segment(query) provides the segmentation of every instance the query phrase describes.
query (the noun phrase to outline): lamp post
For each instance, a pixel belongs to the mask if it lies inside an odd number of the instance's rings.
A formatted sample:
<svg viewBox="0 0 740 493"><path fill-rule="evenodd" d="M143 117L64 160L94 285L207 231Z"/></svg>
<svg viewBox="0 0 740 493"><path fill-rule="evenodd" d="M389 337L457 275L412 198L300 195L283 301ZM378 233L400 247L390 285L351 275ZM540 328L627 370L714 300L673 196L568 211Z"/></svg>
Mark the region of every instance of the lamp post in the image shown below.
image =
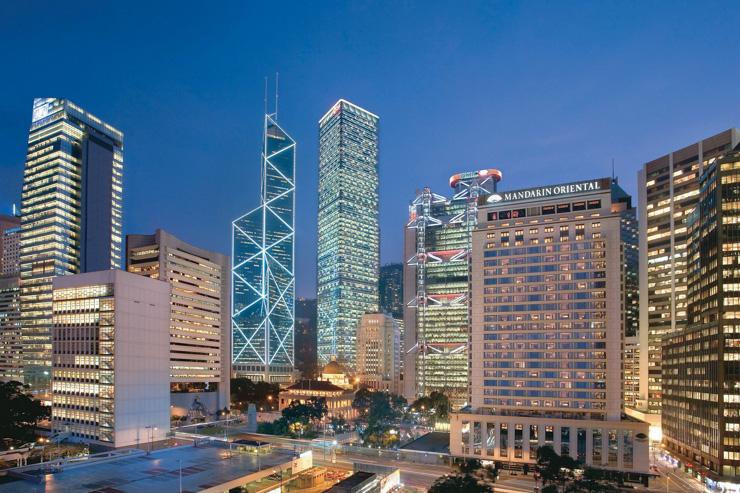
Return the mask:
<svg viewBox="0 0 740 493"><path fill-rule="evenodd" d="M150 455L153 447L153 438L154 432L158 430L157 426L152 425L148 425L144 427L147 429L149 444L147 452L147 455Z"/></svg>

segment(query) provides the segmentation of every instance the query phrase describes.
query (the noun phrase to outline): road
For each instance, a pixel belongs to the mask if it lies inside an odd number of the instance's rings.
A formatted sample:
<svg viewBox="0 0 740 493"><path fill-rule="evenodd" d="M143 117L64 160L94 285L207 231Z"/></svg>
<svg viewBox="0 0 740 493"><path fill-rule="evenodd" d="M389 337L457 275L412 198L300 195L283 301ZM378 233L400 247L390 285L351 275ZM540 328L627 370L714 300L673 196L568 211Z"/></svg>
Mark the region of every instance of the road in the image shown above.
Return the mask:
<svg viewBox="0 0 740 493"><path fill-rule="evenodd" d="M701 493L708 491L700 482L680 469L675 468L669 463L663 460L659 457L656 457L654 464L657 467L660 477L652 481L650 492Z"/></svg>

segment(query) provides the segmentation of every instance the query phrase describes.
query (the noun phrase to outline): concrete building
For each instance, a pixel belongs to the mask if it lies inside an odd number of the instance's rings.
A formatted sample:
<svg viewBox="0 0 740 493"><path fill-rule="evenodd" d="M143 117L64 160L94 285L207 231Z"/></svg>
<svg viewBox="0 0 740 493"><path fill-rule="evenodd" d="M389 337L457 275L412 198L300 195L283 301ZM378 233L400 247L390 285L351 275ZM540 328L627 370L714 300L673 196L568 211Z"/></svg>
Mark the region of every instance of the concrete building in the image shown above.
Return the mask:
<svg viewBox="0 0 740 493"><path fill-rule="evenodd" d="M390 314L380 313L378 314L365 314L360 320L357 331L356 372L361 384L375 390L382 390L397 394L400 392L400 330L394 318Z"/></svg>
<svg viewBox="0 0 740 493"><path fill-rule="evenodd" d="M377 312L379 299L378 290L380 237L379 233L378 116L341 98L319 121L319 179L317 281L318 301L318 356L320 366L336 359L353 368L355 357L357 324L364 313Z"/></svg>
<svg viewBox="0 0 740 493"><path fill-rule="evenodd" d="M52 279L58 276L120 267L122 255L123 133L68 100L56 98L35 98L25 166L21 208L22 215L20 268L21 309L24 368L24 381L35 390L48 390L51 365Z"/></svg>
<svg viewBox="0 0 740 493"><path fill-rule="evenodd" d="M20 240L20 217L13 215L0 215L0 381L23 381L23 369L20 312L20 282L19 278Z"/></svg>
<svg viewBox="0 0 740 493"><path fill-rule="evenodd" d="M336 361L332 361L323 367L320 372L320 380L332 383L332 384L344 389L352 389L354 386L354 381L353 374L342 365Z"/></svg>
<svg viewBox="0 0 740 493"><path fill-rule="evenodd" d="M231 371L230 348L231 344L230 313L229 257L188 244L162 229L158 229L153 235L126 235L126 267L129 272L168 282L171 286L170 359L170 385L173 415L187 416L196 400L213 415L225 407L230 407L230 383Z"/></svg>
<svg viewBox="0 0 740 493"><path fill-rule="evenodd" d="M0 381L23 381L22 371L23 367L20 316L20 290L18 276L0 276Z"/></svg>
<svg viewBox="0 0 740 493"><path fill-rule="evenodd" d="M454 194L449 199L426 188L412 202L409 209L409 221L405 227L404 246L405 269L404 274L404 394L409 401L436 391L446 393L454 409L465 405L468 401L469 258L471 246L471 234L477 222L478 197L487 197L496 190L496 184L502 179L502 173L494 168L453 175L449 182Z"/></svg>
<svg viewBox="0 0 740 493"><path fill-rule="evenodd" d="M104 271L57 277L53 280L52 378L52 432L69 433L71 439L112 447L145 446L149 443L165 439L170 428L169 363L170 287L168 283L117 270Z"/></svg>
<svg viewBox="0 0 740 493"><path fill-rule="evenodd" d="M20 269L20 230L21 220L19 216L5 215L0 214L0 277L5 276L17 276Z"/></svg>
<svg viewBox="0 0 740 493"><path fill-rule="evenodd" d="M662 399L662 371L661 358L663 342L684 329L687 318L686 278L687 232L687 219L695 207L699 196L699 177L709 161L736 147L740 140L740 129L730 129L646 163L638 175L638 196L640 207L640 328L641 366L640 371L642 412L653 415L652 423L659 424Z"/></svg>
<svg viewBox="0 0 740 493"><path fill-rule="evenodd" d="M623 401L626 409L636 409L640 407L640 350L639 337L635 335L631 336L626 336L624 340L623 363Z"/></svg>
<svg viewBox="0 0 740 493"><path fill-rule="evenodd" d="M740 149L706 163L699 177L699 194L696 207L686 223L686 292L687 322L663 343L662 368L662 429L665 448L680 460L685 470L704 479L708 488L714 491L740 491L740 200L740 199Z"/></svg>
<svg viewBox="0 0 740 493"><path fill-rule="evenodd" d="M641 474L648 473L648 424L622 414L622 349L626 319L623 307L625 296L625 239L622 226L623 215L631 209L631 198L608 178L492 194L480 200L478 223L472 239L472 277L470 346L470 406L451 416L451 455L534 464L538 447L549 443L558 454L567 454L589 466Z"/></svg>

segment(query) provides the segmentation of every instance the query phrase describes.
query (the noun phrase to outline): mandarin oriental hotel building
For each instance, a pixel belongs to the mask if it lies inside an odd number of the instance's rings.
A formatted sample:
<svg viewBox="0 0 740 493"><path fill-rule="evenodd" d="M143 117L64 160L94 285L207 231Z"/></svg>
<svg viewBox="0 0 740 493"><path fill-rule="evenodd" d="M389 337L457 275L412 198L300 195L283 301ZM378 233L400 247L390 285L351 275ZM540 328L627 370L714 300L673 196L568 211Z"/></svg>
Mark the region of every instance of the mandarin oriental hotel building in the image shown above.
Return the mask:
<svg viewBox="0 0 740 493"><path fill-rule="evenodd" d="M469 356L469 405L451 416L451 453L456 456L498 461L515 466L535 462L538 447L550 444L559 455L568 455L589 467L634 473L633 479L644 479L648 469L648 424L623 414L622 379L626 290L637 288L624 270L635 267L624 256L635 236L625 234L625 221L636 221L630 198L610 177L573 183L497 193L479 199L478 220L472 239Z"/></svg>

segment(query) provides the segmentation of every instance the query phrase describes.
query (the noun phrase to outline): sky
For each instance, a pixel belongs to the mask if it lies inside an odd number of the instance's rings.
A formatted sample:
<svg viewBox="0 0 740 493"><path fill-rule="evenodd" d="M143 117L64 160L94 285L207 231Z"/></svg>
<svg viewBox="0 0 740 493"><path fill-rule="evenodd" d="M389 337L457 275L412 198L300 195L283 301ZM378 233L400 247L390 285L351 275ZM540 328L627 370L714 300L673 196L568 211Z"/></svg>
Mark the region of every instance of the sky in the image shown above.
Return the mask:
<svg viewBox="0 0 740 493"><path fill-rule="evenodd" d="M381 116L379 144L381 263L402 262L402 233L411 199L424 186L447 195L450 174L495 166L503 171L502 190L610 176L612 159L621 184L636 197L636 173L643 163L731 127L740 126L739 2L659 1L526 1L522 2L418 1L145 2L40 1L0 3L0 212L19 202L33 97L65 97L124 132L124 233L150 233L160 227L195 245L230 254L230 221L258 205L261 130L264 107L264 78L280 72L279 123L297 141L296 294L315 297L318 148L318 119L341 97Z"/></svg>

